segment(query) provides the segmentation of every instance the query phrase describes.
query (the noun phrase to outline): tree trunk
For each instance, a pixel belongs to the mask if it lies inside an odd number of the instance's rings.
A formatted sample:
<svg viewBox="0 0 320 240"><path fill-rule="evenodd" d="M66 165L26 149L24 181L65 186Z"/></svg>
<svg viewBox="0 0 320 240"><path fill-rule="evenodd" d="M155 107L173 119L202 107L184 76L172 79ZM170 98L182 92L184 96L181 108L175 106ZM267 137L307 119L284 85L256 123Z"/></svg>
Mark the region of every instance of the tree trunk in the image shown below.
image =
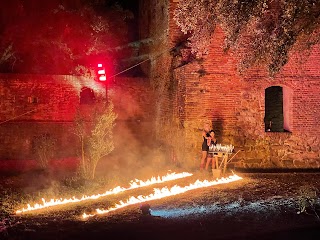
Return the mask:
<svg viewBox="0 0 320 240"><path fill-rule="evenodd" d="M84 145L84 141L82 136L81 139L81 167L80 165L82 173L82 174L86 174L85 165L85 158Z"/></svg>
<svg viewBox="0 0 320 240"><path fill-rule="evenodd" d="M95 177L95 172L97 164L97 161L92 164L91 173L91 179L93 180Z"/></svg>

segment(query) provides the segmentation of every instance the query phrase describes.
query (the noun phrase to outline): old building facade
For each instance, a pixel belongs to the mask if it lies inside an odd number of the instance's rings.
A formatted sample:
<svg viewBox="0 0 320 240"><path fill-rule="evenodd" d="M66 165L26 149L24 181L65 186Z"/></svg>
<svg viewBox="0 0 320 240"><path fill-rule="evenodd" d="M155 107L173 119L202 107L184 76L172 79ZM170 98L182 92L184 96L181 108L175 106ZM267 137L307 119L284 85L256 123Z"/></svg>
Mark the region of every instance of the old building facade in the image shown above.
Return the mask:
<svg viewBox="0 0 320 240"><path fill-rule="evenodd" d="M140 9L141 15L140 26L142 39L148 34L153 40L153 45L149 48L151 61L145 69L150 75L152 85L157 93L158 99L156 120L158 125L163 127L168 118L174 122L178 122L177 141L169 143L184 151L180 156L184 162L195 166L199 165L199 156L202 124L207 121L211 122L218 136L219 142L223 144L233 144L237 149L241 150L233 160L233 165L238 168L320 168L320 131L318 125L320 117L320 45L314 46L313 50L309 56L301 56L297 53L291 55L289 61L275 77L270 78L265 70L259 67L251 69L241 76L236 69L236 60L232 55L224 53L222 48L224 35L221 29L217 29L213 37L209 52L203 61L189 61L186 65L183 61L185 57L183 49L175 54L179 47L183 35L175 23L173 14L179 0L154 0L145 5L141 0ZM183 146L178 147L177 142Z"/></svg>
<svg viewBox="0 0 320 240"><path fill-rule="evenodd" d="M117 116L114 134L115 151L119 154L119 158L124 158L123 153L124 140L139 145L146 137L151 135L150 120L151 111L153 104L149 99L150 91L148 80L143 78L116 77L109 81L108 88L91 78L66 75L52 75L0 74L0 107L1 111L0 122L0 166L9 166L12 160L15 168L19 168L19 165L34 164L35 154L34 150L37 139L44 135L49 136L56 140L55 149L53 158L57 160L70 159L75 160L79 155L79 139L74 133L75 114L80 109L87 109L89 113L93 107L92 102L98 98L106 99L106 89L109 100L109 104L113 104ZM141 134L144 138L140 138Z"/></svg>
<svg viewBox="0 0 320 240"><path fill-rule="evenodd" d="M139 141L138 145L134 144L130 152L151 141L157 136L161 143L160 150L165 148L172 150L172 159L186 166L197 167L200 163L202 137L201 132L204 122L211 122L221 144L234 144L236 151L240 150L230 163L237 168L320 168L320 131L318 125L320 118L320 46L315 46L309 56L291 55L289 61L277 75L271 79L262 68L251 69L242 76L236 71L236 58L223 52L223 33L219 28L214 35L209 53L203 61L188 61L188 55L182 46L184 37L172 17L179 0L155 0L145 1L139 0L139 30L140 40L144 42L137 53L141 56L147 57L148 61L144 61L139 65L148 78L133 78L119 77L114 79L108 91L118 115L115 131L115 143L119 153L123 152L124 139L134 139ZM82 102L90 101L90 96L105 96L107 89L89 78L69 76L26 75L0 74L0 107L1 111L0 122L0 159L30 159L34 158L32 150L34 139L44 132L59 138L57 158L65 158L77 155L77 148L72 143L76 143L76 138L71 131L75 114ZM128 130L124 136L122 129Z"/></svg>

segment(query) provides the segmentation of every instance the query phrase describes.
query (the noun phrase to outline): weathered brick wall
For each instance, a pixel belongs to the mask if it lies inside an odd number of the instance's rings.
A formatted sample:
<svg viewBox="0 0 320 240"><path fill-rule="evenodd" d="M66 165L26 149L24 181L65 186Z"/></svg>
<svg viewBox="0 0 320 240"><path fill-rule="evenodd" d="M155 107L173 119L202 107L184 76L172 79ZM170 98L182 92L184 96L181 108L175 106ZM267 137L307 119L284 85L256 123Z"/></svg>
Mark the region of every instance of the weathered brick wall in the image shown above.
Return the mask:
<svg viewBox="0 0 320 240"><path fill-rule="evenodd" d="M149 63L149 69L148 76L150 77L150 81L154 91L154 95L156 106L156 111L154 116L155 124L155 129L160 130L161 128L161 122L165 119L170 120L174 113L173 109L175 109L175 97L173 93L176 84L173 78L172 71L170 70L172 67L170 52L172 47L169 43L170 29L169 24L169 0L152 0L150 1L141 1L140 8L140 39L146 38L147 33L152 40L152 43L147 50L151 60Z"/></svg>
<svg viewBox="0 0 320 240"><path fill-rule="evenodd" d="M252 69L243 76L239 75L235 68L235 60L232 56L223 54L222 47L223 43L222 39L223 33L218 30L214 37L210 52L202 64L192 63L175 71L177 78L185 87L185 97L184 118L195 130L200 120L211 120L221 142L226 144L230 143L245 150L236 157L238 167L262 167L277 168L285 167L290 168L301 167L320 168L319 144L320 145L318 122L320 117L320 71L320 49L318 45L304 63L297 61L297 56L291 56L291 60L274 79L270 79L263 69ZM292 91L292 97L289 101L290 133L265 133L264 125L265 107L265 89L271 86L282 86ZM200 69L204 69L207 75L201 76L197 73ZM194 131L189 138L194 140Z"/></svg>
<svg viewBox="0 0 320 240"><path fill-rule="evenodd" d="M183 126L182 138L188 151L184 161L190 161L198 166L200 157L200 145L202 140L200 130L204 121L211 121L221 143L234 145L238 148L244 150L233 159L236 167L247 168L320 168L320 161L319 148L320 144L318 123L320 115L320 88L319 84L320 72L320 47L316 46L310 56L302 56L291 54L289 62L278 75L272 79L268 77L267 72L261 68L254 68L241 75L237 72L237 60L232 55L223 53L223 32L218 28L210 46L209 54L204 61L197 61L181 66L174 65L177 58L173 59L171 55L164 56L162 61L154 62L153 75L157 77L158 84L165 86L168 82L168 77L174 64L173 86L177 87L170 97L170 90L161 95L161 106L158 111L164 116L170 111L178 116ZM265 132L264 120L265 112L265 89L271 86L280 86L291 94L283 101L287 101L286 114L290 128L290 132ZM172 48L181 38L181 33L173 19L173 12L178 1L170 0L167 5L169 12L167 44L159 45L158 51ZM159 31L155 24L154 31ZM162 11L159 7L154 11ZM183 55L178 57L183 59Z"/></svg>
<svg viewBox="0 0 320 240"><path fill-rule="evenodd" d="M55 159L60 159L70 157L75 157L77 152L77 148L75 144L78 139L72 132L72 122L47 122L43 121L41 122L23 121L21 122L8 122L0 125L0 160L27 160L35 158L35 141L43 134L47 134L57 140L56 143L54 152Z"/></svg>
<svg viewBox="0 0 320 240"><path fill-rule="evenodd" d="M1 111L0 120L0 159L30 159L34 158L34 153L33 148L34 140L42 134L48 134L58 140L54 158L63 158L75 156L78 150L76 137L72 132L72 127L75 114L80 105L80 93L82 87L88 87L94 90L95 96L100 96L105 98L106 92L104 87L90 79L72 76L26 75L0 74L0 107ZM124 142L116 134L123 133L123 129L134 138L138 141L143 141L140 136L150 132L150 118L154 104L149 96L151 93L148 80L141 78L131 78L117 77L112 80L109 86L108 95L114 105L114 109L118 116L115 129L115 146L123 152L121 145ZM30 97L38 100L35 102L30 102Z"/></svg>
<svg viewBox="0 0 320 240"><path fill-rule="evenodd" d="M64 75L57 76L43 75L26 75L0 74L1 85L0 92L1 101L0 106L1 112L0 121L4 121L9 119L16 118L13 120L26 121L32 120L47 121L72 121L76 108L79 104L79 97L81 88L86 86L91 88L99 94L103 94L103 88L90 79L80 78ZM36 99L35 102L30 102L30 99Z"/></svg>

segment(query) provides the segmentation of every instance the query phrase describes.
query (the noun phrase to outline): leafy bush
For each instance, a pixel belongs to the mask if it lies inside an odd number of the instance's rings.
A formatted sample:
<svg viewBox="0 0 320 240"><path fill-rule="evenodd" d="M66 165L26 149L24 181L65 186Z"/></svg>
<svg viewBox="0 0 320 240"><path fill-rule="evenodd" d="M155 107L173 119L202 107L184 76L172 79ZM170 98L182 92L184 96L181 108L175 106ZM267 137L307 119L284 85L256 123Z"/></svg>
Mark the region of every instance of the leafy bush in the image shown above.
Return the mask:
<svg viewBox="0 0 320 240"><path fill-rule="evenodd" d="M253 66L257 65L266 66L271 76L278 72L287 63L289 56L289 51L295 48L298 50L310 50L312 46L316 45L320 39L320 22L319 18L320 2L311 0L302 0L298 1L294 0L279 1L265 0L218 0L190 0L186 1L179 1L174 17L178 25L181 29L188 37L189 44L193 53L200 57L207 54L210 47L210 43L217 26L221 27L225 35L225 51L232 49L239 59L239 71L241 72Z"/></svg>

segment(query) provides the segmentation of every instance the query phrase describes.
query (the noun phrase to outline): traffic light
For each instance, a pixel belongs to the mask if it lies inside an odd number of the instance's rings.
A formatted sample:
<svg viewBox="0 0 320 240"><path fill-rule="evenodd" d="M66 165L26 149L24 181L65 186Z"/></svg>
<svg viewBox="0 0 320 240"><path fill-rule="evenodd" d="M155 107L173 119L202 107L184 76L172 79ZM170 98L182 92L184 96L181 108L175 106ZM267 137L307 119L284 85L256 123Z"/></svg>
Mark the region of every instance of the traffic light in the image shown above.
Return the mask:
<svg viewBox="0 0 320 240"><path fill-rule="evenodd" d="M102 82L106 81L107 80L105 68L102 63L98 63L97 74L98 80Z"/></svg>

